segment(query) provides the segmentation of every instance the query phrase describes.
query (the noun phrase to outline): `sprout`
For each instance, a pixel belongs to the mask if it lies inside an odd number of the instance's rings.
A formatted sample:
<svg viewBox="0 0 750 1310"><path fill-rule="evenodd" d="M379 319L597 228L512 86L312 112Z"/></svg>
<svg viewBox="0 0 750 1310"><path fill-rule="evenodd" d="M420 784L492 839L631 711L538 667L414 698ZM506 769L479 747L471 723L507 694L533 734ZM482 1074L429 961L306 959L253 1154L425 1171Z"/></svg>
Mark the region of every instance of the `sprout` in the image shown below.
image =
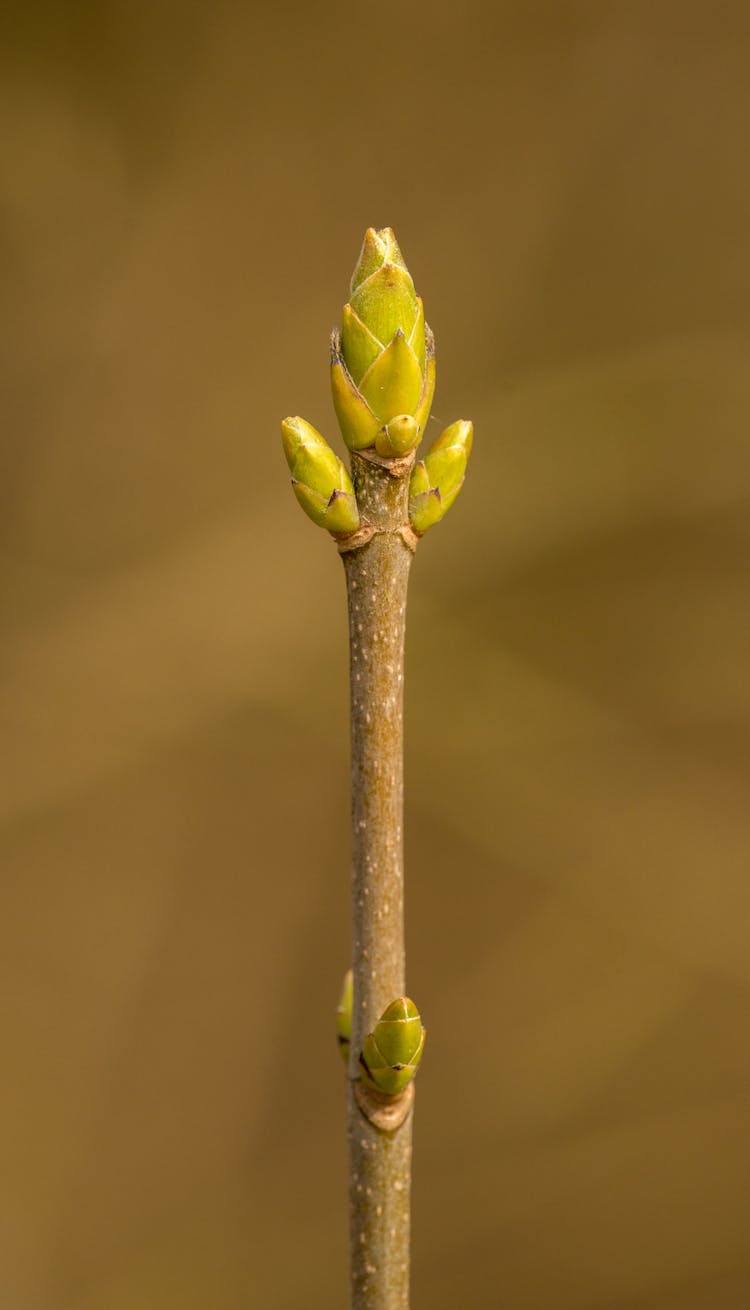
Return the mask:
<svg viewBox="0 0 750 1310"><path fill-rule="evenodd" d="M331 372L334 404L345 443L353 450L375 449L383 457L403 456L418 444L430 411L435 381L434 347L431 330L425 325L424 310L391 228L376 230L369 228L351 282L351 300L344 306L341 332L333 334Z"/></svg>
<svg viewBox="0 0 750 1310"><path fill-rule="evenodd" d="M363 1081L377 1090L388 1095L396 1095L404 1090L414 1077L423 1052L426 1034L418 1011L413 1001L405 996L392 1002L386 1009L372 1032L367 1036L359 1061Z"/></svg>

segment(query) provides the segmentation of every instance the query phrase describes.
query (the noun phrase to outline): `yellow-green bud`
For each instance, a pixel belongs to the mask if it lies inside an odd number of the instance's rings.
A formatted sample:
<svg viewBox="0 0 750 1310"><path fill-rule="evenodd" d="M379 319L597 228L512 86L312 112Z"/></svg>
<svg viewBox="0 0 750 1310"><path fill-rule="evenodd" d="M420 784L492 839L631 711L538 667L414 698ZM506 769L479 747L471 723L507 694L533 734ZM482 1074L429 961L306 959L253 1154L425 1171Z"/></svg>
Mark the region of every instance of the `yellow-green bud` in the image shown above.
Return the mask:
<svg viewBox="0 0 750 1310"><path fill-rule="evenodd" d="M290 417L281 423L283 448L292 476L292 486L299 503L311 519L318 525L337 535L351 534L358 529L360 520L352 483L346 468L319 432L305 420L299 417Z"/></svg>
<svg viewBox="0 0 750 1310"><path fill-rule="evenodd" d="M411 475L409 494L409 515L411 526L420 536L445 515L455 500L463 484L473 440L473 425L470 421L458 420L443 431L433 444L425 458L416 464Z"/></svg>
<svg viewBox="0 0 750 1310"><path fill-rule="evenodd" d="M396 416L380 430L376 437L375 444L377 454L383 457L402 457L414 448L419 442L419 428L416 420L413 416L406 414Z"/></svg>
<svg viewBox="0 0 750 1310"><path fill-rule="evenodd" d="M391 1003L386 1009L372 1032L367 1036L359 1061L360 1070L363 1081L385 1095L396 1095L404 1090L414 1077L423 1052L426 1034L416 1005L407 997L401 997Z"/></svg>
<svg viewBox="0 0 750 1310"><path fill-rule="evenodd" d="M336 1027L338 1044L344 1062L348 1063L351 1034L353 997L353 973L350 968L344 978L336 1015Z"/></svg>
<svg viewBox="0 0 750 1310"><path fill-rule="evenodd" d="M377 231L370 227L366 233L360 257L351 280L350 301L344 306L341 332L334 333L332 341L332 383L334 403L345 443L354 451L378 446L378 434L389 455L391 442L382 436L382 430L398 417L412 417L417 425L410 431L411 445L397 453L404 454L416 445L429 415L435 380L433 336L424 321L424 309L390 227Z"/></svg>

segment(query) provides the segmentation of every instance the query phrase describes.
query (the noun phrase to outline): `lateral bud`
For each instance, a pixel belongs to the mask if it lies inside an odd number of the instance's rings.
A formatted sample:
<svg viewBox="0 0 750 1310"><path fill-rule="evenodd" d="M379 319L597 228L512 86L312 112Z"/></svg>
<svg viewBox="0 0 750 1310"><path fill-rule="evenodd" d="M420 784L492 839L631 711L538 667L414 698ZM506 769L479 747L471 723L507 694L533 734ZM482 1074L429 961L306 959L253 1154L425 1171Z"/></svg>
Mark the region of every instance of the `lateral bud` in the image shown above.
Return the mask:
<svg viewBox="0 0 750 1310"><path fill-rule="evenodd" d="M435 441L426 456L415 465L410 481L409 502L409 517L412 528L418 535L422 535L432 526L443 518L454 502L463 484L473 440L473 425L470 421L458 420L445 429Z"/></svg>
<svg viewBox="0 0 750 1310"><path fill-rule="evenodd" d="M376 436L375 447L377 454L382 457L400 458L412 451L419 444L420 434L419 424L414 416L407 414L397 415L386 424Z"/></svg>
<svg viewBox="0 0 750 1310"><path fill-rule="evenodd" d="M399 997L388 1006L373 1030L366 1038L359 1062L361 1078L369 1087L389 1096L397 1096L408 1087L415 1075L422 1056L426 1035L419 1013L413 1001L407 997Z"/></svg>
<svg viewBox="0 0 750 1310"><path fill-rule="evenodd" d="M353 996L353 971L349 969L344 977L336 1015L336 1026L337 1040L343 1061L348 1064L351 1035Z"/></svg>
<svg viewBox="0 0 750 1310"><path fill-rule="evenodd" d="M297 499L308 516L319 526L338 536L353 533L359 528L360 518L352 483L345 466L318 431L302 417L289 417L281 423L283 450L292 475L292 486Z"/></svg>

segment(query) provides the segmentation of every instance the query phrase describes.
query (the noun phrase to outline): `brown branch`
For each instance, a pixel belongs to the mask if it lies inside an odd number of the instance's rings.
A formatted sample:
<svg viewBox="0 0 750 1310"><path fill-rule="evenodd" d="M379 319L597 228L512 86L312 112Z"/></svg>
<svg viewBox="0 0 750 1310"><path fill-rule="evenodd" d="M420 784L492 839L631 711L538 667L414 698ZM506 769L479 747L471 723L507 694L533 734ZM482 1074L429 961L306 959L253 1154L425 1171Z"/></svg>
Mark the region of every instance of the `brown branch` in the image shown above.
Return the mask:
<svg viewBox="0 0 750 1310"><path fill-rule="evenodd" d="M403 860L403 685L406 596L414 544L402 534L408 519L408 475L413 459L402 460L396 477L391 465L352 454L352 474L362 521L375 530L365 543L343 554L348 593L350 649L352 804L353 1004L348 1107L350 1175L351 1310L407 1310L409 1302L410 1193L413 1092L396 1115L379 1115L355 1089L358 1057L366 1037L388 1004L405 992Z"/></svg>

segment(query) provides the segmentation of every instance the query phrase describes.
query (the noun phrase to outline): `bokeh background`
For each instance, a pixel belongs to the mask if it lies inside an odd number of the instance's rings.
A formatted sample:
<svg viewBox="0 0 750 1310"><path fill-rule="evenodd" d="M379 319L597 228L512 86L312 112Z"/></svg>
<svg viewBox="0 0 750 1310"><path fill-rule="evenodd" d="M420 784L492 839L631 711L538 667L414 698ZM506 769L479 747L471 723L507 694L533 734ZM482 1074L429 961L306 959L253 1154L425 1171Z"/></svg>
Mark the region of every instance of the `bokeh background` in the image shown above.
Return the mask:
<svg viewBox="0 0 750 1310"><path fill-rule="evenodd" d="M2 267L0 959L0 1304L8 1310L325 1310L346 1304L346 1200L343 1089L331 1018L349 951L346 628L342 569L329 540L298 512L279 448L278 418L299 411L333 436L326 350L366 225L394 225L438 339L437 419L475 418L475 456L461 501L420 547L412 575L407 670L408 977L431 1033L418 1091L414 1201L414 1310L739 1310L750 1304L750 707L749 14L746 4L634 1L406 5L67 2L5 6L0 76Z"/></svg>

